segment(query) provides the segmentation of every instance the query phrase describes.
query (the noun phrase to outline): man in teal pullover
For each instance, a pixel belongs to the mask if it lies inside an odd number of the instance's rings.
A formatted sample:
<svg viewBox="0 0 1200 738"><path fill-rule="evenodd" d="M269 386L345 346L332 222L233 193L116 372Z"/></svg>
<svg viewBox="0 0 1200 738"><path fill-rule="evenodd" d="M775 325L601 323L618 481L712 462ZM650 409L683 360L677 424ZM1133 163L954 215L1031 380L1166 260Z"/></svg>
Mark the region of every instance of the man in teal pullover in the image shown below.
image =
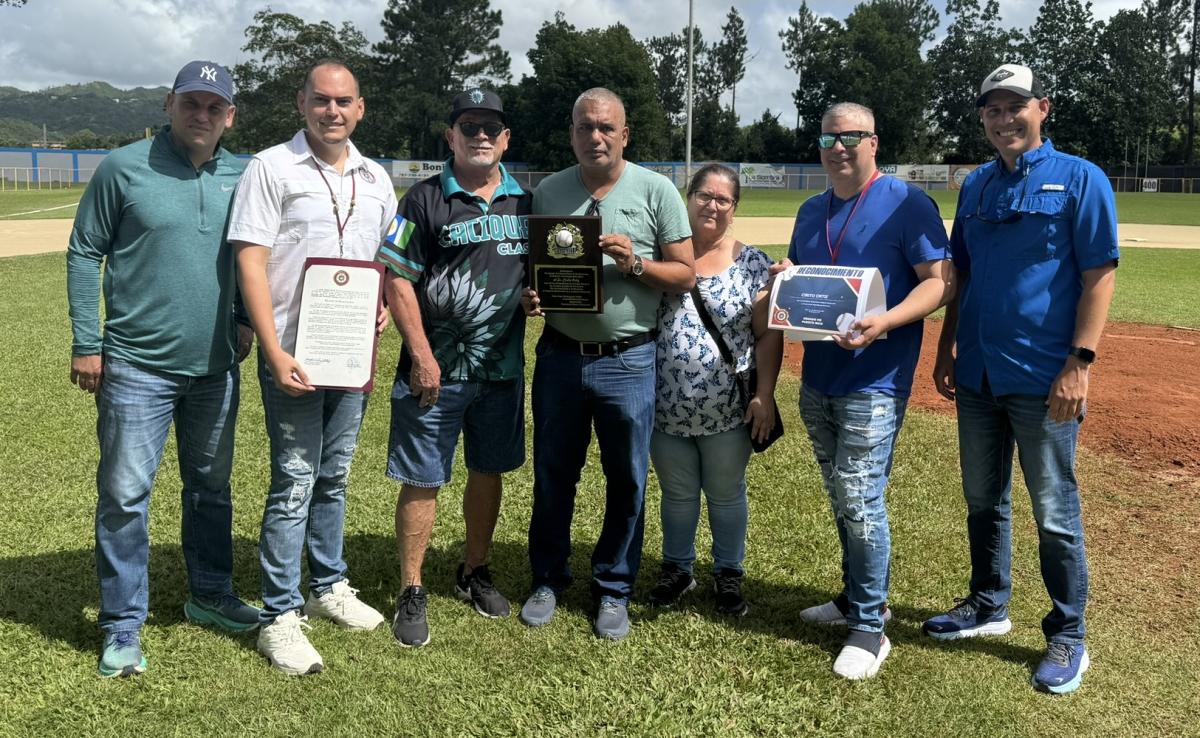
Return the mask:
<svg viewBox="0 0 1200 738"><path fill-rule="evenodd" d="M235 632L256 627L258 610L239 600L232 592L232 513L230 480L239 386L238 362L249 352L252 333L234 322L235 258L224 237L231 199L243 165L218 143L235 116L230 74L215 62L193 61L181 70L165 103L170 122L155 137L116 150L99 165L82 198L70 239L67 257L68 293L73 336L70 380L97 400L100 459L97 475L96 556L101 598L99 624L105 636L98 670L104 677L129 676L145 670L139 634L148 612L148 501L172 421L175 425L183 492L181 536L191 594L184 607L187 618ZM101 264L105 305L104 331L100 331Z"/></svg>

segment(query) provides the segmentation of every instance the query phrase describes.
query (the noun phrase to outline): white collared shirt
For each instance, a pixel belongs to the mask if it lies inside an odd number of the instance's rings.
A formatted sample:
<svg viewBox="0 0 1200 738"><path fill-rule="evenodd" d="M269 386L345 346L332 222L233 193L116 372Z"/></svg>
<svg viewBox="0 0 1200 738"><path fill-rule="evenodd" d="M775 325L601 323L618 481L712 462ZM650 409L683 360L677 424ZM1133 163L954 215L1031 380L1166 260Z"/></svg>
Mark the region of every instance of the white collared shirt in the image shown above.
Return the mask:
<svg viewBox="0 0 1200 738"><path fill-rule="evenodd" d="M352 142L347 142L347 158L341 174L313 154L302 129L290 141L261 151L251 160L238 184L231 211L228 240L245 242L270 248L267 271L276 330L282 349L294 353L299 305L299 289L305 260L310 256L372 261L398 210L392 180L379 164L362 156ZM338 218L345 221L354 195L355 206L342 233L340 254L338 229L330 194L331 190L338 203Z"/></svg>

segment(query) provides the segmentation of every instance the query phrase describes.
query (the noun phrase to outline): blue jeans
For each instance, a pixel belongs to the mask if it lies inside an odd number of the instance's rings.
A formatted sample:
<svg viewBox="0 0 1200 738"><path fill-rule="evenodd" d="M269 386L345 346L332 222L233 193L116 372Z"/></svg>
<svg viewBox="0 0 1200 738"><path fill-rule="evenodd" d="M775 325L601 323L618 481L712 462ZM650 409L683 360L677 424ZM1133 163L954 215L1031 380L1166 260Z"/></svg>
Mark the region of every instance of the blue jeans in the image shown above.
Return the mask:
<svg viewBox="0 0 1200 738"><path fill-rule="evenodd" d="M712 541L713 570L743 571L748 520L746 470L752 450L748 428L743 426L722 433L691 437L677 436L655 430L652 436L650 451L662 492L661 517L663 532L663 560L692 573L697 555L694 544L700 516L700 496L702 488L707 501Z"/></svg>
<svg viewBox="0 0 1200 738"><path fill-rule="evenodd" d="M149 499L171 424L175 425L182 490L181 543L187 567L190 593L208 598L232 593L232 512L230 480L239 388L238 367L213 376L191 377L148 370L114 357L106 357L97 403L100 458L97 474L98 495L95 522L96 558L101 600L98 622L104 633L139 629L148 612Z"/></svg>
<svg viewBox="0 0 1200 738"><path fill-rule="evenodd" d="M347 576L343 554L343 538L346 484L369 394L336 390L317 390L296 398L278 390L260 355L259 376L271 453L271 478L259 542L264 606L260 619L264 624L304 604L300 589L302 553L307 545L310 591L320 595Z"/></svg>
<svg viewBox="0 0 1200 738"><path fill-rule="evenodd" d="M887 597L890 573L890 533L885 500L885 491L893 460L895 446L907 405L907 398L859 393L836 397L826 395L806 385L801 386L800 413L810 437L825 488L830 498L842 551L843 591L850 603L846 620L850 629L879 633L884 629L883 612Z"/></svg>
<svg viewBox="0 0 1200 738"><path fill-rule="evenodd" d="M986 381L980 393L961 386L956 389L960 455L972 570L970 588L973 601L981 610L995 610L1006 606L1011 596L1011 493L1014 444L1019 450L1019 458L1038 529L1041 574L1052 603L1051 612L1043 619L1042 628L1047 641L1074 644L1083 642L1085 634L1084 613L1089 589L1079 493L1074 472L1076 441L1083 416L1061 424L1050 420L1043 395L992 395Z"/></svg>
<svg viewBox="0 0 1200 738"><path fill-rule="evenodd" d="M606 485L606 499L602 529L592 554L592 593L595 600L606 598L628 603L641 561L644 523L644 503L655 398L655 345L653 341L609 357L590 357L552 344L543 338L539 341L532 390L534 430L534 500L529 535L529 551L534 589L544 585L560 592L570 585L571 526L577 489L594 426Z"/></svg>

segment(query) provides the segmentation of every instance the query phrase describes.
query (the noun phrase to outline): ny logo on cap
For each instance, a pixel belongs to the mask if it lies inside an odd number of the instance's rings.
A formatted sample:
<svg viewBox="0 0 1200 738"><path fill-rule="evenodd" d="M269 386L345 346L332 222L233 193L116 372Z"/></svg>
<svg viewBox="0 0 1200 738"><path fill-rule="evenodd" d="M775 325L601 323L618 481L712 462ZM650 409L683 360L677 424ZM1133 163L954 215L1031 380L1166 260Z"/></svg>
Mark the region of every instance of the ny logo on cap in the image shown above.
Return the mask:
<svg viewBox="0 0 1200 738"><path fill-rule="evenodd" d="M482 91L478 89L473 89L469 94L471 101L476 104L482 103L484 99L484 95Z"/></svg>
<svg viewBox="0 0 1200 738"><path fill-rule="evenodd" d="M201 78L215 83L217 80L216 68L208 65L202 67L200 74Z"/></svg>
<svg viewBox="0 0 1200 738"><path fill-rule="evenodd" d="M998 82L1003 80L1014 76L1014 73L1008 70L1001 70L994 75L990 80L994 82Z"/></svg>

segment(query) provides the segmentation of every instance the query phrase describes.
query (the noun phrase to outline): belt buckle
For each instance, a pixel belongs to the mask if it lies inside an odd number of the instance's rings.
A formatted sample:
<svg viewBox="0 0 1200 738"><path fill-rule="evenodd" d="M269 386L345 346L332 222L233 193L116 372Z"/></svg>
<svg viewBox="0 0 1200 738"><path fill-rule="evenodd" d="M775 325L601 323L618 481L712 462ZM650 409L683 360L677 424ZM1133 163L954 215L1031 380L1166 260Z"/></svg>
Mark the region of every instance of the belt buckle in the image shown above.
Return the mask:
<svg viewBox="0 0 1200 738"><path fill-rule="evenodd" d="M599 357L603 355L603 344L599 342L578 342L580 355L592 357Z"/></svg>

